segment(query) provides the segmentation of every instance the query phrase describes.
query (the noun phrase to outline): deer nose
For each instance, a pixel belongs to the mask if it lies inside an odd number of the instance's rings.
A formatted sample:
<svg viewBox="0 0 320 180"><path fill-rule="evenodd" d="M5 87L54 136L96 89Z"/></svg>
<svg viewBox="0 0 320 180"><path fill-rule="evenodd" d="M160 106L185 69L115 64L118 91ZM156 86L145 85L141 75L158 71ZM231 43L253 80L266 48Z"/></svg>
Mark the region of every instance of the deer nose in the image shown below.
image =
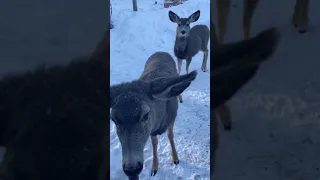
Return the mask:
<svg viewBox="0 0 320 180"><path fill-rule="evenodd" d="M138 176L141 172L143 168L143 166L142 162L138 162L137 164L123 164L123 170L125 174L129 177L133 177Z"/></svg>
<svg viewBox="0 0 320 180"><path fill-rule="evenodd" d="M181 33L184 34L187 32L184 30L182 30Z"/></svg>

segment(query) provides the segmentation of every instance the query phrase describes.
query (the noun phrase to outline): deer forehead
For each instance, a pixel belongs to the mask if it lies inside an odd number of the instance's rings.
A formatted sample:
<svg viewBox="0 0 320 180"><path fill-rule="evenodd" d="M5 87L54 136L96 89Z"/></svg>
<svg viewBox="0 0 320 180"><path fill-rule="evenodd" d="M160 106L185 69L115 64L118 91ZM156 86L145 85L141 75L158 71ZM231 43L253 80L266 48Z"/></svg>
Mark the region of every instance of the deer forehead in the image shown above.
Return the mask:
<svg viewBox="0 0 320 180"><path fill-rule="evenodd" d="M134 94L128 93L124 93L117 98L117 102L115 106L112 109L113 113L112 114L114 117L115 115L117 119L126 119L131 117L135 117L139 118L141 114L145 112L145 111L149 111L149 107L146 102L143 96L141 96Z"/></svg>
<svg viewBox="0 0 320 180"><path fill-rule="evenodd" d="M184 25L189 25L189 19L187 18L182 18L179 20L179 24Z"/></svg>

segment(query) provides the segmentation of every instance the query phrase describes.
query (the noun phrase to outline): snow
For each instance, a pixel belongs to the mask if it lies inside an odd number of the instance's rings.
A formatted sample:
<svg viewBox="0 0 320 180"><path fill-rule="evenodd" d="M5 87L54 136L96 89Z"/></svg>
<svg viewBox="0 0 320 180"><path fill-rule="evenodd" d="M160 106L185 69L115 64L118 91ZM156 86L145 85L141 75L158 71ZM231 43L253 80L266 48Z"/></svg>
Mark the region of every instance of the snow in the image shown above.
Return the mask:
<svg viewBox="0 0 320 180"><path fill-rule="evenodd" d="M320 61L319 57L320 37L320 18L319 13L320 1L310 0L310 32L299 34L291 24L291 18L295 4L295 0L283 0L279 1L259 1L252 23L252 36L269 27L274 26L280 30L282 38L276 52L269 62L263 64L256 77L251 81L229 102L233 118L233 128L231 132L226 132L220 126L220 144L217 154L216 172L214 180L295 180L320 180L320 110L320 82L319 73ZM242 1L233 1L229 17L229 26L226 38L226 43L243 39L242 30Z"/></svg>
<svg viewBox="0 0 320 180"><path fill-rule="evenodd" d="M126 81L130 81L138 78L143 71L144 65L149 56L158 51L164 51L170 53L174 57L173 50L175 37L176 25L169 20L167 11L171 10L176 13L181 17L187 17L197 10L202 11L199 20L191 25L204 24L210 27L210 4L209 0L190 0L181 5L165 9L159 1L156 6L152 0L138 0L138 12L132 12L132 1L124 0L111 0L113 10L112 19L114 26L110 33L110 60L110 80L112 85ZM180 162L178 166L172 165L171 160L171 148L166 134L159 136L158 154L159 162L159 169L155 177L151 177L152 153L152 146L149 138L144 150L144 158L145 156L144 168L140 176L141 180L151 179L158 180L174 180L178 179L185 180L205 180L209 179L210 169L210 139L209 135L210 131L210 68L210 61L207 65L208 71L202 73L201 68L203 53L199 52L194 58L189 68L190 72L197 69L198 73L197 78L183 94L183 103L179 105L178 116L174 128L174 137ZM115 127L111 120L110 131L110 164L111 180L127 179L122 169L121 145L117 137ZM182 74L185 74L185 61L182 66Z"/></svg>

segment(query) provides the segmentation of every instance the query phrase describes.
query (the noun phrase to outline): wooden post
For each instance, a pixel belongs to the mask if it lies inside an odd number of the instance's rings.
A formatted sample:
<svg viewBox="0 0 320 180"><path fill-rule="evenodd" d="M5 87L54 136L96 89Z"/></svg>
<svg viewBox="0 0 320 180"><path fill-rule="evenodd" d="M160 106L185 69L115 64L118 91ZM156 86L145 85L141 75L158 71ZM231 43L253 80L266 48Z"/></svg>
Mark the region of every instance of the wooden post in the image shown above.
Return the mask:
<svg viewBox="0 0 320 180"><path fill-rule="evenodd" d="M137 0L132 0L133 2L133 11L137 11Z"/></svg>

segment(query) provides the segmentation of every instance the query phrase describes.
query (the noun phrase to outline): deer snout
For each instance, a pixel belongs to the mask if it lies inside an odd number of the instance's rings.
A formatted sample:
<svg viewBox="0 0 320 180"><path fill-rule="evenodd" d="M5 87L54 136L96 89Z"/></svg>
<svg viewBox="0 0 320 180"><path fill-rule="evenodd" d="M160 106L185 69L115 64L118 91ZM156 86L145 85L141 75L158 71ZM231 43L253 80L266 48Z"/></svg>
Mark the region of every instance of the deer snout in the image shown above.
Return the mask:
<svg viewBox="0 0 320 180"><path fill-rule="evenodd" d="M181 33L183 35L187 32L184 30L182 30Z"/></svg>
<svg viewBox="0 0 320 180"><path fill-rule="evenodd" d="M143 164L142 162L138 162L135 164L123 164L123 170L125 174L130 178L128 179L138 179L138 176L141 172L143 168Z"/></svg>

